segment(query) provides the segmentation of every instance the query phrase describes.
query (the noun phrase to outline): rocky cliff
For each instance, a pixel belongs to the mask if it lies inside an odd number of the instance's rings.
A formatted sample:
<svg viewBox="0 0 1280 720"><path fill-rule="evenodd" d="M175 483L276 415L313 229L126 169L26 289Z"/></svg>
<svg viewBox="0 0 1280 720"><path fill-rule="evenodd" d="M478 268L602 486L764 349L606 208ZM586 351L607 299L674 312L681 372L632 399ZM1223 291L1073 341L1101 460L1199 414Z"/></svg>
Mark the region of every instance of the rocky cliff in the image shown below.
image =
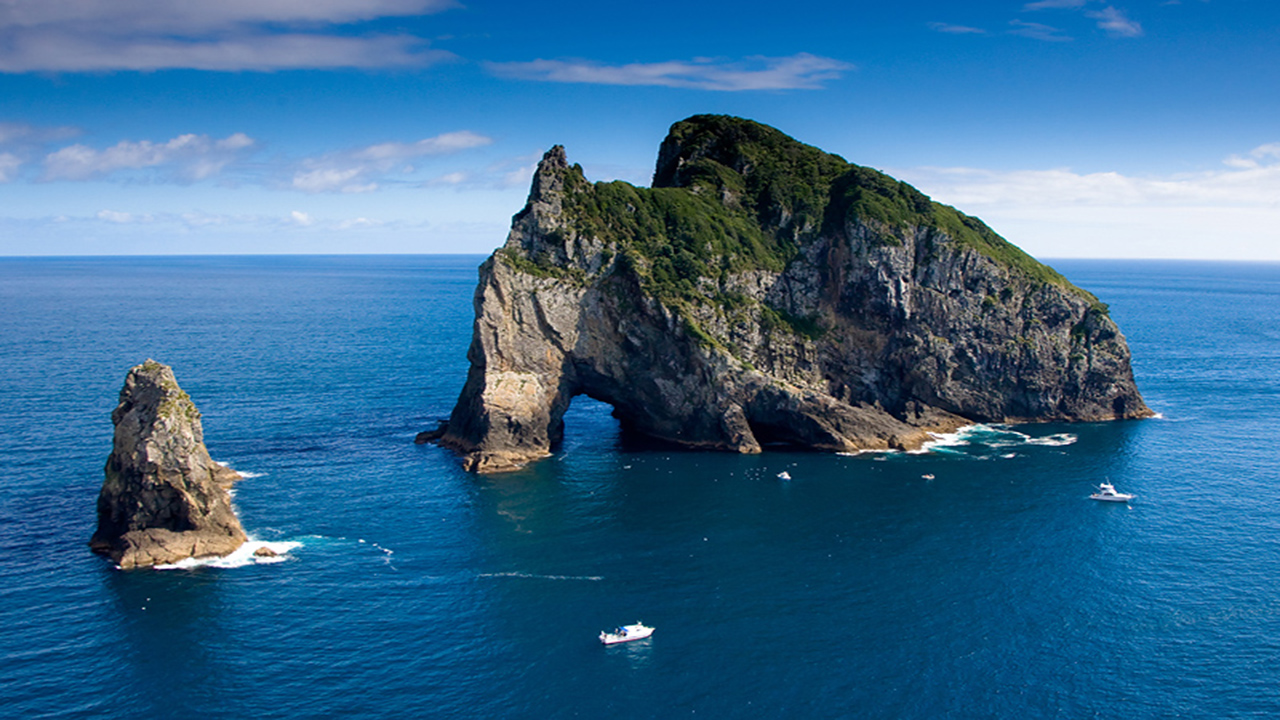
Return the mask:
<svg viewBox="0 0 1280 720"><path fill-rule="evenodd" d="M449 422L433 435L465 456L466 468L480 472L507 471L548 453L563 434L562 416L574 396L583 394L610 404L626 429L691 448L755 452L771 442L828 451L919 447L934 432L974 422L1091 421L1150 416L1133 380L1128 347L1102 302L1001 238L980 221L931 200L911 186L798 142L771 127L728 116L696 116L675 124L661 146L651 189L619 182L589 183L559 145L546 153L535 174L527 206L515 216L508 240L480 267L468 377Z"/></svg>
<svg viewBox="0 0 1280 720"><path fill-rule="evenodd" d="M98 527L89 544L94 551L108 556L123 569L169 563L192 557L219 556L231 553L247 540L231 507L229 489L239 474L213 461L204 445L201 416L187 394L180 389L170 367L151 360L130 369L111 418L115 426L113 448L105 466L105 477L98 500Z"/></svg>

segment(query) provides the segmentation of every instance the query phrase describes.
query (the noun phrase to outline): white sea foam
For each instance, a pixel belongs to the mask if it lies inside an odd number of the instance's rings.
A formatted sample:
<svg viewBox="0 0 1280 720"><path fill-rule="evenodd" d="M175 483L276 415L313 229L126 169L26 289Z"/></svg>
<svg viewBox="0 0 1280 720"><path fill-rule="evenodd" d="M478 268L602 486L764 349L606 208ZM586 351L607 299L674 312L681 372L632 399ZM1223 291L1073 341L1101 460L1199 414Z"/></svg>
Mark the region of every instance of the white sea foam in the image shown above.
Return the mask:
<svg viewBox="0 0 1280 720"><path fill-rule="evenodd" d="M250 539L232 553L226 556L209 558L190 558L170 564L153 566L157 570L185 570L203 567L226 568L234 568L258 564L271 564L283 562L289 559L287 554L304 543L294 541L262 541ZM273 552L274 556L258 556L254 553L261 548L265 548Z"/></svg>
<svg viewBox="0 0 1280 720"><path fill-rule="evenodd" d="M215 461L218 465L232 470L238 474L243 479L248 479L261 477L265 475L265 473L257 473L237 470L230 466L229 462L219 461Z"/></svg>
<svg viewBox="0 0 1280 720"><path fill-rule="evenodd" d="M933 452L951 452L948 448L964 446L969 444L966 435L969 430L980 426L964 426L953 433L929 433L934 439L924 443L919 449L908 451L910 455L925 454Z"/></svg>
<svg viewBox="0 0 1280 720"><path fill-rule="evenodd" d="M856 457L861 455L870 454L888 455L901 453L903 451L896 449L864 449L850 452L838 452L836 455L848 457Z"/></svg>
<svg viewBox="0 0 1280 720"><path fill-rule="evenodd" d="M1038 446L1059 447L1074 444L1079 439L1076 435L1069 433L1058 433L1040 437L1035 437L1003 425L977 424L963 427L952 433L930 433L935 439L925 443L922 447L910 454L942 453L953 453L960 452L956 448L979 445L991 448L1009 448L1028 445ZM1007 458L1014 457L1016 453L1006 453L1001 456Z"/></svg>
<svg viewBox="0 0 1280 720"><path fill-rule="evenodd" d="M1040 438L1028 438L1027 443L1033 445L1038 445L1058 447L1074 444L1079 439L1076 435L1068 433L1060 433Z"/></svg>
<svg viewBox="0 0 1280 720"><path fill-rule="evenodd" d="M600 581L604 579L603 576L574 576L533 574L517 572L503 572L501 573L482 573L477 577L488 578L496 578L505 577L529 579L558 580L581 581Z"/></svg>

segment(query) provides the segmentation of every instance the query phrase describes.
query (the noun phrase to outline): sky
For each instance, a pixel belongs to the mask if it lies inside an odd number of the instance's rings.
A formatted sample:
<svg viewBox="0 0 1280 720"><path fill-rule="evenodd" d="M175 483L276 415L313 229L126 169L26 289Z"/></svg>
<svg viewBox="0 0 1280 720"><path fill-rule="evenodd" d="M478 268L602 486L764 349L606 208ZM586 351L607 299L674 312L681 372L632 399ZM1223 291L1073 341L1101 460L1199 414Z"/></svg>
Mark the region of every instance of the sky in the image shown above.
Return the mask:
<svg viewBox="0 0 1280 720"><path fill-rule="evenodd" d="M503 243L541 153L560 143L591 179L649 184L659 144L672 124L695 113L724 113L761 121L809 144L908 181L933 198L979 218L1038 258L1170 258L1280 261L1280 4L1272 0L983 0L647 2L438 0L0 0L0 255L87 255L301 253L488 253Z"/></svg>

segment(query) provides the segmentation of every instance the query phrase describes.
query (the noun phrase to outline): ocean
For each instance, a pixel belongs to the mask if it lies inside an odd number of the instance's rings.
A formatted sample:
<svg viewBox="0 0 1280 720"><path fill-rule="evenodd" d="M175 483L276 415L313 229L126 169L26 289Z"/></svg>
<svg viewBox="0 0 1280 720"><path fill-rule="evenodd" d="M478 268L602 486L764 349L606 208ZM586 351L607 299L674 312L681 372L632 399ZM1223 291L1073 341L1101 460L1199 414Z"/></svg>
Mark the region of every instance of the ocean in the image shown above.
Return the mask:
<svg viewBox="0 0 1280 720"><path fill-rule="evenodd" d="M1075 425L980 426L939 439L927 453L843 456L771 450L754 457L648 448L622 436L607 406L579 397L569 412L563 448L520 473L482 477L464 473L448 450L412 444L414 435L450 412L466 373L477 256L4 258L0 266L0 715L18 718L741 718L1235 718L1280 716L1280 373L1280 264L1056 260L1054 267L1104 300L1129 340L1139 387L1158 419ZM290 548L283 561L122 572L87 549L113 428L109 417L128 368L149 357L170 365L201 411L210 453L245 474L233 500L251 537ZM636 620L658 628L648 640L604 648L597 633ZM1091 502L1089 492L1106 480L1138 497L1128 505Z"/></svg>

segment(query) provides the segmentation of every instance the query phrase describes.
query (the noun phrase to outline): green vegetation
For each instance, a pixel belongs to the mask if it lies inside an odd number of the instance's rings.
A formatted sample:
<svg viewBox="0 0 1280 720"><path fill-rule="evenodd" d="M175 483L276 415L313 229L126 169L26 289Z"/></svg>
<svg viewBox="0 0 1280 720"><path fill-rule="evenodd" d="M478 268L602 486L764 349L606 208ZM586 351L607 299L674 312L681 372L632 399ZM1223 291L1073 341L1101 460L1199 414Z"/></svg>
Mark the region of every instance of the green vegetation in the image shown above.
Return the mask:
<svg viewBox="0 0 1280 720"><path fill-rule="evenodd" d="M931 200L910 185L799 142L770 127L737 117L702 115L674 124L660 151L653 188L641 188L619 181L590 184L577 164L563 171L565 234L602 239L609 248L604 261L614 260L611 271L635 275L646 290L673 308L712 302L727 312L738 312L756 301L722 291L725 275L751 270L782 271L797 255L801 246L823 234L837 234L856 224L871 230L873 243L896 247L919 228L940 230L931 240L979 252L1030 283L1064 288L1096 303L1096 299L1002 238L979 220ZM761 308L766 321L811 339L825 332L816 318L786 317L775 309ZM539 276L565 277L573 273L544 258L526 259L507 252L507 259L517 268ZM683 314L697 338L706 334ZM986 298L988 308L1012 296Z"/></svg>

